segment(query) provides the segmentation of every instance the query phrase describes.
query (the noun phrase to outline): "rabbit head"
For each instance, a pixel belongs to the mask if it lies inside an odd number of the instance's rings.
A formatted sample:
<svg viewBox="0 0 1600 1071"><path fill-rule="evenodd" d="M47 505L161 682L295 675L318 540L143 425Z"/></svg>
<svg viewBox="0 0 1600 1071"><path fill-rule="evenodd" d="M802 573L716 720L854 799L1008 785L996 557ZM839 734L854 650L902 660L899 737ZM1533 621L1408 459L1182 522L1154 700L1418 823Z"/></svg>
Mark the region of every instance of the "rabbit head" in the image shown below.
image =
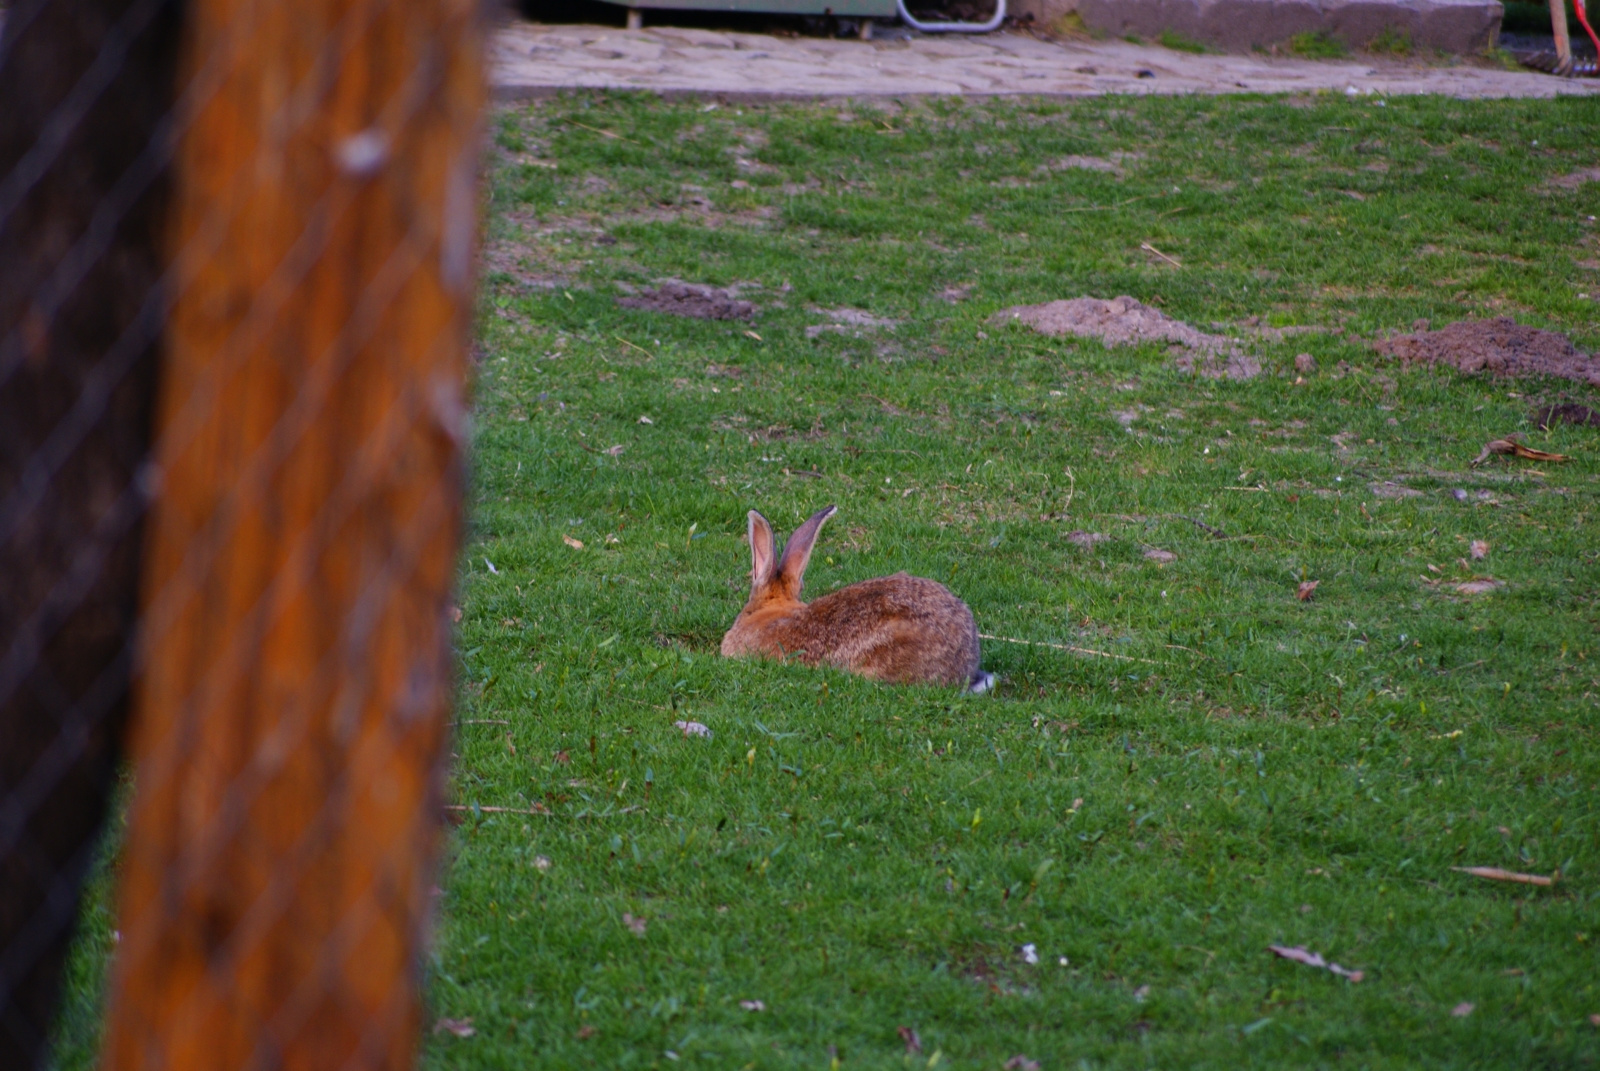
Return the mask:
<svg viewBox="0 0 1600 1071"><path fill-rule="evenodd" d="M790 535L780 559L776 554L775 538L771 525L759 512L753 510L748 513L749 537L752 554L751 589L746 611L771 606L799 605L805 572L815 543L823 525L838 509L831 505L812 516Z"/></svg>

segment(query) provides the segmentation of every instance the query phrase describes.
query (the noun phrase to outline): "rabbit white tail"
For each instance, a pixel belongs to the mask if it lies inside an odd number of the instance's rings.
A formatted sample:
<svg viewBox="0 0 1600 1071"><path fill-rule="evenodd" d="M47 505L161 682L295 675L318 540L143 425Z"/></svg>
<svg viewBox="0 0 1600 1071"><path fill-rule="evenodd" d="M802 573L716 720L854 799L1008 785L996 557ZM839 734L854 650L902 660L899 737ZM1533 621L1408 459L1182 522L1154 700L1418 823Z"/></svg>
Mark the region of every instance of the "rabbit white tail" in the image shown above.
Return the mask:
<svg viewBox="0 0 1600 1071"><path fill-rule="evenodd" d="M974 674L967 688L968 695L981 695L990 692L995 686L997 682L996 676L992 673L981 670Z"/></svg>

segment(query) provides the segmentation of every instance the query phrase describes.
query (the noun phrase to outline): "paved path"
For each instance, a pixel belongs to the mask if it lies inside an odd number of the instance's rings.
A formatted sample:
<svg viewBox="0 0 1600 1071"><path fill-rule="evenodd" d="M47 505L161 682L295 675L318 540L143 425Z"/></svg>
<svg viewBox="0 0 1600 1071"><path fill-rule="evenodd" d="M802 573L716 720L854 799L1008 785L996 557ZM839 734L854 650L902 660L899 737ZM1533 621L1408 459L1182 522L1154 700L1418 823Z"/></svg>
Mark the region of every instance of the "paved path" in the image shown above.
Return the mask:
<svg viewBox="0 0 1600 1071"><path fill-rule="evenodd" d="M1465 98L1532 97L1600 93L1600 79L1560 79L1547 75L1470 66L1440 67L1402 61L1317 61L1249 55L1197 55L1118 41L1048 41L1020 31L968 37L934 36L878 41L772 36L659 26L631 32L611 27L514 23L499 30L492 45L492 76L496 94L503 99L536 97L577 88L635 89L670 94L704 94L733 99L897 96L926 94L1078 96L1113 93L1141 94L1351 92L1394 94L1436 93Z"/></svg>

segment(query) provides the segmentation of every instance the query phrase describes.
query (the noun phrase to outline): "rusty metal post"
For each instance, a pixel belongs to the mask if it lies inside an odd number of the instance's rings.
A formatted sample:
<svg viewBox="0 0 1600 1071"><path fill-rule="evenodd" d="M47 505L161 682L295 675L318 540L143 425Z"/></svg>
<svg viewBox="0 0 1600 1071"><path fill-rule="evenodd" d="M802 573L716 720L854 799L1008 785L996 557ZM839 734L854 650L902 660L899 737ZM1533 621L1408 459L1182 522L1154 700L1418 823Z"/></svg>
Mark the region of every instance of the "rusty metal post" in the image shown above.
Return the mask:
<svg viewBox="0 0 1600 1071"><path fill-rule="evenodd" d="M448 609L459 523L483 28L478 0L190 0L178 92L185 106L174 166L170 269L174 291L156 420L156 498L146 542L141 662L131 742L136 778L118 897L122 938L114 966L102 1065L109 1070L402 1068L410 1065L420 1016L416 981L433 879L450 682Z"/></svg>

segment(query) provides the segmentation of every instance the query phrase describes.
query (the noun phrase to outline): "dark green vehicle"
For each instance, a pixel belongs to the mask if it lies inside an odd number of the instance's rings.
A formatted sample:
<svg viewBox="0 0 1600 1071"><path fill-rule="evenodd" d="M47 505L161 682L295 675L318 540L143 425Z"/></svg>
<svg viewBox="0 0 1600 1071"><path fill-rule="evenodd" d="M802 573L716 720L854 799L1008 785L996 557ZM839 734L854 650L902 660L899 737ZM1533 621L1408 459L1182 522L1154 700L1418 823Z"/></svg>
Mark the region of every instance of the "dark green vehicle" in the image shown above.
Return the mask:
<svg viewBox="0 0 1600 1071"><path fill-rule="evenodd" d="M828 15L862 20L863 36L869 36L872 19L897 19L922 32L987 32L999 28L1005 18L1005 0L997 0L993 15L986 22L926 22L913 17L906 9L905 0L605 0L629 8L628 27L635 29L642 25L642 9L667 9L803 15Z"/></svg>

